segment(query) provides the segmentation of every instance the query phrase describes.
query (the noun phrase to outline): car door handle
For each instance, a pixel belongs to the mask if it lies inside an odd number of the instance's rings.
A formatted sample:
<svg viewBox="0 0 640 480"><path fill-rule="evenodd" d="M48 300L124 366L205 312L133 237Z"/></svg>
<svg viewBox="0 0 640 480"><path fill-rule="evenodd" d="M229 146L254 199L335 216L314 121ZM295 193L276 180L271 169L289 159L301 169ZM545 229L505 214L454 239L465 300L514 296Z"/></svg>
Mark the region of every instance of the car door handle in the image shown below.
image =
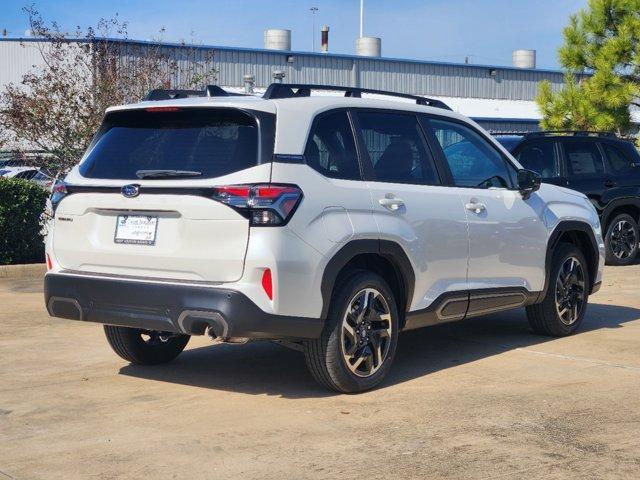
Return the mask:
<svg viewBox="0 0 640 480"><path fill-rule="evenodd" d="M616 186L617 185L615 181L611 180L605 180L604 182L604 186L607 188L611 188Z"/></svg>
<svg viewBox="0 0 640 480"><path fill-rule="evenodd" d="M393 211L397 211L401 206L404 206L404 201L401 199L391 194L387 194L384 198L379 199L379 204L384 207L388 209Z"/></svg>
<svg viewBox="0 0 640 480"><path fill-rule="evenodd" d="M485 211L486 211L486 205L482 203L472 200L464 206L466 209L473 212L474 213L479 214Z"/></svg>

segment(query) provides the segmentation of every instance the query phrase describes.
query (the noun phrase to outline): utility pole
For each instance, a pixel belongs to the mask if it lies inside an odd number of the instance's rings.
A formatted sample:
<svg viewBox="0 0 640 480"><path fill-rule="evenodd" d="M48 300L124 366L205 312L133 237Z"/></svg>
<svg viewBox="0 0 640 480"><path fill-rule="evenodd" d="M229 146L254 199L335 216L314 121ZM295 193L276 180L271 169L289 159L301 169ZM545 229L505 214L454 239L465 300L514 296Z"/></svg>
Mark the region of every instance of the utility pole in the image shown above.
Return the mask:
<svg viewBox="0 0 640 480"><path fill-rule="evenodd" d="M363 35L364 17L364 0L361 0L360 3L360 36L362 39Z"/></svg>
<svg viewBox="0 0 640 480"><path fill-rule="evenodd" d="M314 6L310 8L310 10L312 14L312 52L315 52L315 14L319 9Z"/></svg>

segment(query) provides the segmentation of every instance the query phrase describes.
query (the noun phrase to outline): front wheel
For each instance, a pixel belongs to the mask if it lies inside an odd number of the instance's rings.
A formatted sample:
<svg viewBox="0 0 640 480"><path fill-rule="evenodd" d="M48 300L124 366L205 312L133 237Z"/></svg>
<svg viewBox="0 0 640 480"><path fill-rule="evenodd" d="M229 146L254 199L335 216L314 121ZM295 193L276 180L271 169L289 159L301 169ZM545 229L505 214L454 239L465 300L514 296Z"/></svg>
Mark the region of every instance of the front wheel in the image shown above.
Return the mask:
<svg viewBox="0 0 640 480"><path fill-rule="evenodd" d="M561 243L553 254L551 273L545 297L541 303L527 306L526 311L530 325L536 334L555 336L567 336L574 332L580 325L586 312L590 285L589 273L584 255L574 244Z"/></svg>
<svg viewBox="0 0 640 480"><path fill-rule="evenodd" d="M378 275L365 271L355 271L337 284L333 295L328 317L320 338L305 343L305 359L314 378L322 385L330 389L345 393L355 393L370 389L378 385L386 375L394 358L397 345L399 323L396 300L386 282Z"/></svg>
<svg viewBox="0 0 640 480"><path fill-rule="evenodd" d="M108 342L113 350L123 359L135 364L144 365L152 365L166 363L175 359L184 349L190 339L189 335L160 332L124 327L105 325L104 329Z"/></svg>
<svg viewBox="0 0 640 480"><path fill-rule="evenodd" d="M619 214L610 222L605 235L606 261L607 265L614 265L619 266L628 265L633 262L637 254L640 239L638 225L635 219L627 214Z"/></svg>

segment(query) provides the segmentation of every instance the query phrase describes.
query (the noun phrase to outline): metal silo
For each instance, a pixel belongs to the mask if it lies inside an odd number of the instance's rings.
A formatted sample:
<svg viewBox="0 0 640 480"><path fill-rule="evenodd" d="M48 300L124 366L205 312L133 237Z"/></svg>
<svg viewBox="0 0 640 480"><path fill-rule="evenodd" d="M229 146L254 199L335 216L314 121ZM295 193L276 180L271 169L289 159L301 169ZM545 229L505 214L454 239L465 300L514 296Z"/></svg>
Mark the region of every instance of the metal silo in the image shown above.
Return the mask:
<svg viewBox="0 0 640 480"><path fill-rule="evenodd" d="M285 29L267 29L264 33L264 48L269 50L290 51L291 49L291 30Z"/></svg>
<svg viewBox="0 0 640 480"><path fill-rule="evenodd" d="M518 50L514 50L512 54L512 60L513 66L517 68L530 69L536 69L536 50L522 49Z"/></svg>
<svg viewBox="0 0 640 480"><path fill-rule="evenodd" d="M361 56L376 57L381 57L381 38L377 37L360 37L356 39L356 54Z"/></svg>

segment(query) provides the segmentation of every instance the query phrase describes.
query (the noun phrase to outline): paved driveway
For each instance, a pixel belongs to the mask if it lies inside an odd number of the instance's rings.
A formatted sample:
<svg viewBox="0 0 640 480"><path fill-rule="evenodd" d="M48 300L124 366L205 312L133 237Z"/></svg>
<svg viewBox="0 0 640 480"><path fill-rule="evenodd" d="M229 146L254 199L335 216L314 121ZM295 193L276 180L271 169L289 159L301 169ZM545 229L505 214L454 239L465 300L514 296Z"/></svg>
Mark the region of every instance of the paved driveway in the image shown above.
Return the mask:
<svg viewBox="0 0 640 480"><path fill-rule="evenodd" d="M170 365L145 368L127 365L110 351L100 326L48 318L42 304L41 279L0 279L0 479L145 478L261 479L518 478L640 478L640 265L606 269L603 290L592 298L585 323L578 335L559 340L530 335L523 310L402 334L395 366L382 388L360 395L335 395L318 388L306 370L301 354L270 343L255 343L242 346L211 346L206 338L194 338L179 359Z"/></svg>

